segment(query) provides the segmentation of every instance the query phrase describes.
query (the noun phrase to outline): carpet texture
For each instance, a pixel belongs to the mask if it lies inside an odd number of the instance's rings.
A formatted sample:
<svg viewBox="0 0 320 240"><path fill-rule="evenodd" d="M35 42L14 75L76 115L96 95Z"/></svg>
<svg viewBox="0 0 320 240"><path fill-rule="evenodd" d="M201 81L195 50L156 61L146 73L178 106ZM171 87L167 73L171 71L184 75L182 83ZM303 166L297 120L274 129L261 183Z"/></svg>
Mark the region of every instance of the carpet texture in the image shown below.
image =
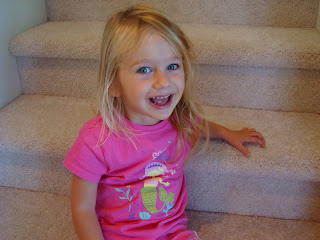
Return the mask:
<svg viewBox="0 0 320 240"><path fill-rule="evenodd" d="M190 195L188 208L195 210L214 211L250 215L256 215L294 219L308 219L320 221L320 147L320 115L304 113L290 113L231 108L205 107L205 111L211 120L235 130L240 129L246 126L255 128L264 134L267 144L267 149L262 149L253 145L247 145L252 154L248 159L228 144L220 141L212 141L206 153L192 159L186 167L186 172ZM69 194L70 184L70 175L63 166L62 162L83 123L93 117L93 101L85 99L47 96L23 95L0 111L0 166L0 180L2 186L18 187L41 191L46 191L63 194Z"/></svg>
<svg viewBox="0 0 320 240"><path fill-rule="evenodd" d="M320 92L320 32L314 29L280 28L263 27L181 24L195 44L200 64L197 77L197 98L203 104L210 105L275 110L319 113ZM23 93L28 94L43 94L64 96L93 98L96 94L96 81L98 72L99 46L104 23L100 22L48 22L16 36L9 45L12 53L18 56L17 60Z"/></svg>
<svg viewBox="0 0 320 240"><path fill-rule="evenodd" d="M201 104L208 105L272 110L320 113L320 75L320 71L314 70L291 69L275 68L261 68L228 66L206 65L200 65L198 70L197 79L195 86L195 94L197 99ZM24 94L40 94L87 98L95 98L97 91L98 60L87 60L48 58L36 58L18 57L17 61L21 78L21 83Z"/></svg>
<svg viewBox="0 0 320 240"><path fill-rule="evenodd" d="M0 231L0 240L32 240L39 239L62 240L76 240L77 238L74 231L71 214L70 197L41 192L35 192L10 188L0 187L0 208L2 209L0 213L1 220ZM254 217L213 213L192 211L186 211L189 219L188 227L193 230L197 231L199 237L203 240L269 240L279 239L284 240L316 240L320 238L320 223L313 222L275 219L258 217Z"/></svg>
<svg viewBox="0 0 320 240"><path fill-rule="evenodd" d="M319 2L318 0L292 0L288 1L276 0L230 0L226 1L216 0L184 0L182 4L178 1L138 0L110 1L92 0L88 1L82 0L66 0L62 1L56 0L47 0L48 17L50 21L106 21L114 11L122 10L136 3L144 3L161 9L173 18L177 22L191 23L249 25L292 27L306 28L315 27Z"/></svg>
<svg viewBox="0 0 320 240"><path fill-rule="evenodd" d="M77 239L73 229L70 210L70 174L61 163L83 124L94 116L94 102L101 38L105 22L113 12L138 2L161 8L179 24L193 42L198 58L199 66L195 91L196 100L203 104L209 119L235 130L245 127L254 127L265 136L267 149L262 149L253 144L246 144L252 155L248 159L224 141L210 141L207 152L191 159L185 169L189 193L188 212L190 228L197 231L201 239L242 240L279 239L320 240L320 42L319 22L320 18L319 0L294 0L290 1L274 0L205 0L167 1L145 0L107 0L46 0L48 21L14 37L10 42L9 50L16 57L23 95L0 110L0 240L67 239Z"/></svg>
<svg viewBox="0 0 320 240"><path fill-rule="evenodd" d="M222 25L187 24L180 24L185 32L190 38L194 45L199 58L199 64L211 64L241 66L268 67L314 69L320 70L320 59L318 56L320 49L320 32L315 29L265 27ZM104 22L47 22L18 35L10 41L10 49L13 55L18 56L83 59L99 59L100 44L104 26Z"/></svg>
<svg viewBox="0 0 320 240"><path fill-rule="evenodd" d="M231 146L220 141L214 141L206 153L193 158L186 167L190 198L188 208L196 210L235 213L250 215L258 215L253 213L258 209L262 216L269 216L282 218L307 219L320 220L320 116L316 114L286 113L280 112L249 110L245 109L217 108L207 107L204 111L212 117L209 118L215 122L236 130L246 126L253 127L264 134L267 148L263 149L252 145L247 146L252 153L250 158L245 157Z"/></svg>

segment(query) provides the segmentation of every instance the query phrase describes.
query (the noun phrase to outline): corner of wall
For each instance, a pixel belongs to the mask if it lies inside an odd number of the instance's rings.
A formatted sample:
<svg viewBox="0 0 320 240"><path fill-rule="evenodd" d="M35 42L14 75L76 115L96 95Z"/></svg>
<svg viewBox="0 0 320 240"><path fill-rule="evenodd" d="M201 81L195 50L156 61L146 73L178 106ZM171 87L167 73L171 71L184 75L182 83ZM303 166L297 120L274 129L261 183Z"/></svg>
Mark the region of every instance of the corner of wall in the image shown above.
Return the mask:
<svg viewBox="0 0 320 240"><path fill-rule="evenodd" d="M8 46L11 39L16 35L34 26L47 21L46 4L46 0L31 0L27 1L23 0L17 0L15 1L8 0L1 2L0 15L0 52L5 54L0 54L0 109L21 94L21 90L20 81L15 58L8 50Z"/></svg>

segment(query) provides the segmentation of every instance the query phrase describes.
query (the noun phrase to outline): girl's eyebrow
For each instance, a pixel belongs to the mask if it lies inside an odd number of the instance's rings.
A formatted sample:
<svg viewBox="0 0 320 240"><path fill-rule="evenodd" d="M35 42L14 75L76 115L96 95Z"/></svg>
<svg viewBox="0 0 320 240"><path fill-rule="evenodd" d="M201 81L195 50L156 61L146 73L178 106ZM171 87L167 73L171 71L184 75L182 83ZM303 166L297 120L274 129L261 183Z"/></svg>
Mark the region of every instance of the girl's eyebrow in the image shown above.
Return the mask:
<svg viewBox="0 0 320 240"><path fill-rule="evenodd" d="M129 66L132 67L139 64L143 62L148 62L153 60L151 59L139 59L135 61ZM164 59L167 61L178 60L180 61L181 59L179 57L175 56L173 57L171 57L167 59Z"/></svg>

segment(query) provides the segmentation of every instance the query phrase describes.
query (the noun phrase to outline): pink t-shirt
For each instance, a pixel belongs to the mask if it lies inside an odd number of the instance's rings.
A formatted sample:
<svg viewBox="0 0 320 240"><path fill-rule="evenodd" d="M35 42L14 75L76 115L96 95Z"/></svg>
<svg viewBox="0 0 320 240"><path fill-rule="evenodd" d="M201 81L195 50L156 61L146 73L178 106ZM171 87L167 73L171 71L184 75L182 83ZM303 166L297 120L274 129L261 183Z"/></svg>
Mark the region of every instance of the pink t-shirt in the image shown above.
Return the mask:
<svg viewBox="0 0 320 240"><path fill-rule="evenodd" d="M188 230L186 226L187 218L185 212L188 196L183 166L184 162L192 146L188 143L184 143L184 151L177 156L177 132L167 119L154 126L143 126L134 124L127 120L128 127L136 130L136 134L133 138L137 148L128 139L111 135L101 147L97 145L103 120L100 115L86 123L80 131L77 139L67 154L64 164L72 173L88 181L98 183L96 210L97 216L105 239L131 239L148 240L155 239L159 240L176 239L197 239L195 232Z"/></svg>

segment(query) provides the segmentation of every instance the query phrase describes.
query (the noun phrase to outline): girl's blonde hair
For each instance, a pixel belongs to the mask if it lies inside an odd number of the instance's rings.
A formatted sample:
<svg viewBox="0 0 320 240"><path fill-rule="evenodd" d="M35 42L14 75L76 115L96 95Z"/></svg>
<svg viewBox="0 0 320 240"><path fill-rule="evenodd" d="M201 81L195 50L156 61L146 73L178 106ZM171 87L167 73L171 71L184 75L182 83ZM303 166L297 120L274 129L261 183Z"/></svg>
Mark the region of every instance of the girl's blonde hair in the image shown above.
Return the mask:
<svg viewBox="0 0 320 240"><path fill-rule="evenodd" d="M175 108L169 120L178 132L178 149L184 146L184 139L191 143L194 149L203 132L206 133L206 138L208 141L208 126L207 121L199 119L204 119L200 106L193 101L192 97L194 78L194 63L196 59L196 55L189 40L179 27L167 16L162 12L156 9L142 5L137 5L131 7L125 11L119 12L113 15L106 25L104 30L102 42L99 69L98 112L102 117L104 122L100 136L99 142L103 144L105 133L105 127L109 128L105 140L112 134L117 134L121 133L130 138L135 133L123 123L124 107L121 97L115 96L115 93L120 86L119 81L119 66L122 60L131 52L139 47L139 43L144 36L152 31L156 32L166 39L176 53L182 56L183 65L185 77L185 89L181 99Z"/></svg>

